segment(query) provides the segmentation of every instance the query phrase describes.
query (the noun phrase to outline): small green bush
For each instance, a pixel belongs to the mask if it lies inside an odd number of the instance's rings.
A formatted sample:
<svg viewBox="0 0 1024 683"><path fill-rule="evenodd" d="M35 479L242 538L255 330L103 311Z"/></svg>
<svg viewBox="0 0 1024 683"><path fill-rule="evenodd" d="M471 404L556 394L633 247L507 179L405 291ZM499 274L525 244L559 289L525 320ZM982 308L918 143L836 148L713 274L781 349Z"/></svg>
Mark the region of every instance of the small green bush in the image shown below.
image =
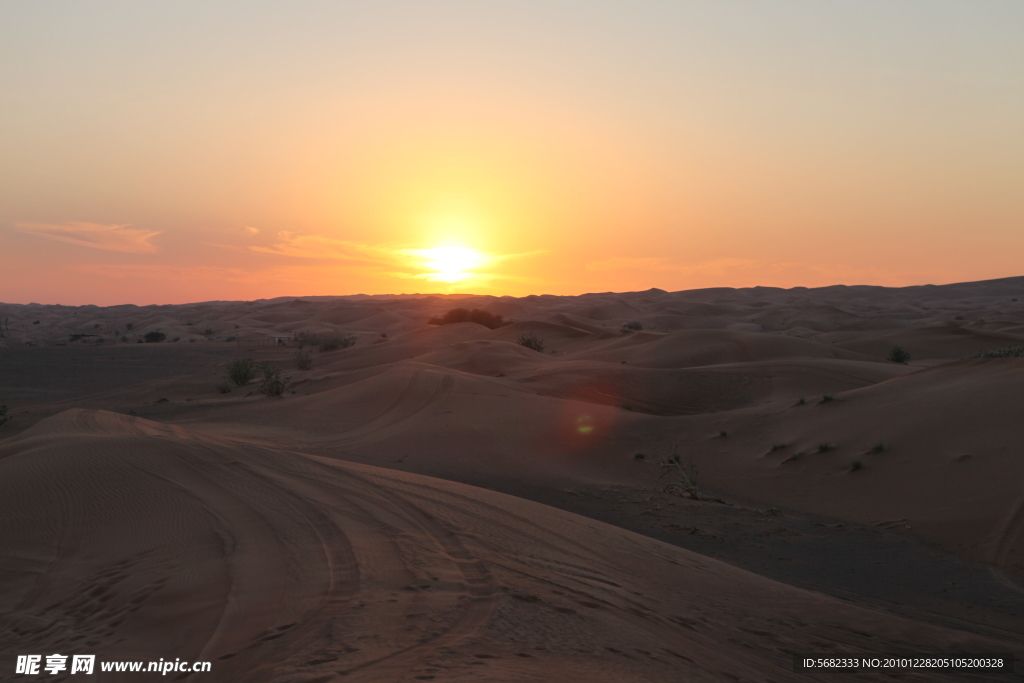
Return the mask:
<svg viewBox="0 0 1024 683"><path fill-rule="evenodd" d="M146 343L156 343L164 341L166 338L166 334L158 330L154 330L145 334L143 338Z"/></svg>
<svg viewBox="0 0 1024 683"><path fill-rule="evenodd" d="M228 381L224 381L215 386L218 392L222 394L226 394L232 391L231 385Z"/></svg>
<svg viewBox="0 0 1024 683"><path fill-rule="evenodd" d="M910 354L900 346L897 345L892 347L887 358L889 361L902 364L906 364L910 359Z"/></svg>
<svg viewBox="0 0 1024 683"><path fill-rule="evenodd" d="M388 336L387 332L381 332L380 337L385 339L389 337Z"/></svg>
<svg viewBox="0 0 1024 683"><path fill-rule="evenodd" d="M723 430L719 432L719 436L724 438L725 437L729 436L728 435L727 431Z"/></svg>
<svg viewBox="0 0 1024 683"><path fill-rule="evenodd" d="M875 454L880 453L886 450L886 446L881 442L876 442L869 450L869 454Z"/></svg>
<svg viewBox="0 0 1024 683"><path fill-rule="evenodd" d="M520 335L515 343L538 352L543 352L545 347L544 339L538 338L535 333L525 333Z"/></svg>
<svg viewBox="0 0 1024 683"><path fill-rule="evenodd" d="M863 463L859 460L853 460L851 463L851 471L857 471L863 469Z"/></svg>
<svg viewBox="0 0 1024 683"><path fill-rule="evenodd" d="M821 453L827 452L834 449L836 447L828 442L821 442L818 446L818 452Z"/></svg>
<svg viewBox="0 0 1024 683"><path fill-rule="evenodd" d="M806 401L804 397L800 397L798 400L797 405L805 405L806 403Z"/></svg>
<svg viewBox="0 0 1024 683"><path fill-rule="evenodd" d="M355 344L355 336L347 336L345 337L333 337L325 339L319 346L319 350L322 352L327 352L339 349L347 348Z"/></svg>
<svg viewBox="0 0 1024 683"><path fill-rule="evenodd" d="M263 378L259 387L259 391L266 396L271 397L281 397L287 386L287 381L281 377L278 369L269 364L264 364L263 369L264 373Z"/></svg>
<svg viewBox="0 0 1024 683"><path fill-rule="evenodd" d="M636 453L634 456L634 460L643 460L646 458L645 454L641 453Z"/></svg>
<svg viewBox="0 0 1024 683"><path fill-rule="evenodd" d="M623 332L635 331L639 331L643 329L643 325L638 321L630 321L623 324L622 327Z"/></svg>
<svg viewBox="0 0 1024 683"><path fill-rule="evenodd" d="M11 419L8 416L8 409L6 405L0 405L0 427Z"/></svg>
<svg viewBox="0 0 1024 683"><path fill-rule="evenodd" d="M133 329L133 323L128 323L125 325L125 329L130 331L131 330Z"/></svg>
<svg viewBox="0 0 1024 683"><path fill-rule="evenodd" d="M834 400L834 395L828 394L824 395L823 395L819 403L820 404L831 402Z"/></svg>
<svg viewBox="0 0 1024 683"><path fill-rule="evenodd" d="M313 360L313 355L310 351L297 350L294 356L296 367L300 370L307 370L311 368Z"/></svg>
<svg viewBox="0 0 1024 683"><path fill-rule="evenodd" d="M255 361L249 358L235 358L227 365L227 380L238 386L243 386L255 378L258 374L259 369Z"/></svg>

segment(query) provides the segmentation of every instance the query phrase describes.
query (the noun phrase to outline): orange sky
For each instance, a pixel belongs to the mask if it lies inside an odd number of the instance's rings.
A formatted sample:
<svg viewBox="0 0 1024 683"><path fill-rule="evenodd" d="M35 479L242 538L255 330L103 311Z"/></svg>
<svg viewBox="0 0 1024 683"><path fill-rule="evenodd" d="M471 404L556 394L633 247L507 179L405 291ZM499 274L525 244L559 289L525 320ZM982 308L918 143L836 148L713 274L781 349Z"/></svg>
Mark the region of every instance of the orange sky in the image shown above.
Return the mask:
<svg viewBox="0 0 1024 683"><path fill-rule="evenodd" d="M696 2L372 2L78 2L0 3L0 301L72 304L162 303L300 295L453 291L516 295L716 286L939 283L1024 275L1024 3L997 0L824 3L814 0ZM472 265L438 274L438 247L478 250Z"/></svg>

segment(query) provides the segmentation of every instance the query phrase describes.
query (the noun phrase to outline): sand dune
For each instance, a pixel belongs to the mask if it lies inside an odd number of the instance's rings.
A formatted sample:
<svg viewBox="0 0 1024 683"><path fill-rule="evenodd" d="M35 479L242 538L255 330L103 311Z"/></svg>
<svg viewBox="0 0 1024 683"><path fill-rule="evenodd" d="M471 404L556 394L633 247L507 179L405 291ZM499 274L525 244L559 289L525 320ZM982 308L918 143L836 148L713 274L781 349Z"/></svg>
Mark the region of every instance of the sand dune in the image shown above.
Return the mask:
<svg viewBox="0 0 1024 683"><path fill-rule="evenodd" d="M962 359L980 349L1024 344L1024 278L936 287L725 288L512 298L475 296L321 297L140 307L0 306L5 323L0 341L0 402L12 408L0 442L0 526L7 551L0 563L4 652L92 650L110 659L209 658L217 681L448 680L805 680L792 672L790 652L1022 651L1024 563L1020 399L1024 386L1024 359ZM927 580L903 605L898 589L866 586L859 551L873 542L874 558L912 543ZM277 367L288 385L280 398L260 394L259 381L223 387L227 362L244 356ZM354 347L330 351L306 345L312 366L298 369L295 349L245 343L298 332L355 338ZM455 307L484 309L516 320L494 330L475 323L431 325L426 321ZM698 476L699 500L684 499L656 458L674 453ZM912 354L908 365L885 360L895 344ZM543 341L543 352L516 343L525 334ZM684 547L757 569L752 574ZM828 557L814 529L829 529ZM144 343L152 330L167 334L161 343ZM791 568L817 567L810 579ZM584 518L536 501L587 513Z"/></svg>
<svg viewBox="0 0 1024 683"><path fill-rule="evenodd" d="M642 338L650 343L641 345L634 339L621 339L616 343L585 353L577 354L577 358L596 358L626 362L637 366L655 368L680 368L786 358L809 357L866 360L865 356L854 352L794 337L721 330L687 330L667 335L650 335ZM628 351L616 353L620 347L627 347Z"/></svg>
<svg viewBox="0 0 1024 683"><path fill-rule="evenodd" d="M78 410L63 413L4 443L0 455L3 533L19 551L4 558L3 595L10 626L4 633L3 650L86 648L124 659L174 657L213 661L214 680L248 681L411 680L552 680L566 675L604 681L699 680L790 678L791 651L850 648L991 651L1010 649L1011 644L910 621L769 581L683 550L597 522L518 499L449 482L232 442L111 413Z"/></svg>

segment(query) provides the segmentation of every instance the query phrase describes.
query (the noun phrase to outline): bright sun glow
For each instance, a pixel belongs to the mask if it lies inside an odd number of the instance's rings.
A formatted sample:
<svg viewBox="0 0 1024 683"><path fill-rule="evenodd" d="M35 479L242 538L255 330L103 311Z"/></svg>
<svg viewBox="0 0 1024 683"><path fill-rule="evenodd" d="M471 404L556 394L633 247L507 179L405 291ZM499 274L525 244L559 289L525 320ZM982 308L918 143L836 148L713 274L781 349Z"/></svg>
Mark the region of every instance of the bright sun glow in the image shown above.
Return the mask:
<svg viewBox="0 0 1024 683"><path fill-rule="evenodd" d="M487 258L483 253L471 248L447 246L415 251L417 255L424 259L423 266L431 271L424 276L429 280L452 283L460 282L476 275L472 270L486 262Z"/></svg>

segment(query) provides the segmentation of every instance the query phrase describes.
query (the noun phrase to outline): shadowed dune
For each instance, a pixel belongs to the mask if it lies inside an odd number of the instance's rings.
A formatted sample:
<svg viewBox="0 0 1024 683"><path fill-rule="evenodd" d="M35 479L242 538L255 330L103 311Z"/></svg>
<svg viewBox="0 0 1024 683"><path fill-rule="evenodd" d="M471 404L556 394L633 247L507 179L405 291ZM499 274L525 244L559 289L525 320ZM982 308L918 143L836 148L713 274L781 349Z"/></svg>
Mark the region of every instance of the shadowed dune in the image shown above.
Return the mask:
<svg viewBox="0 0 1024 683"><path fill-rule="evenodd" d="M213 661L213 681L522 680L548 681L563 675L603 681L699 680L790 678L791 651L832 649L1002 651L1011 644L911 621L779 584L658 541L533 503L455 483L244 444L110 413L78 410L63 413L0 445L0 520L5 538L19 551L3 558L4 651L59 651L81 646L110 658L141 659L176 657Z"/></svg>

